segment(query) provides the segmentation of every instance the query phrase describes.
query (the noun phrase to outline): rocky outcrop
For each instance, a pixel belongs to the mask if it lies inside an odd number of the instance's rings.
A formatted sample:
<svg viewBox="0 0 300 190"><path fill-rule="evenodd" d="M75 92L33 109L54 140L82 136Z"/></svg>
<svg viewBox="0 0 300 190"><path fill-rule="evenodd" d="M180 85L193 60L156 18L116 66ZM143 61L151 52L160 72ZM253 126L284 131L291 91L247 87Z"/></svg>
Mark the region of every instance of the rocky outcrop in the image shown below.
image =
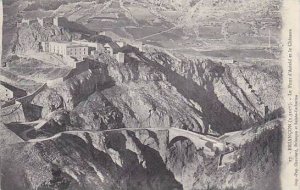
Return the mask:
<svg viewBox="0 0 300 190"><path fill-rule="evenodd" d="M78 105L70 114L71 121L72 125L79 129L98 130L103 130L119 128L124 128L123 119L123 115L121 111L117 108L102 94L98 91L91 95L85 100L78 104Z"/></svg>
<svg viewBox="0 0 300 190"><path fill-rule="evenodd" d="M184 97L175 87L166 80L165 74L155 67L150 65L143 61L134 54L129 55L127 64L120 64L116 63L108 65L108 72L115 82L115 85L102 91L102 94L116 107L123 113L123 122L126 127L139 127L144 128L151 127L176 127L188 129L197 132L204 132L208 126L200 110L201 106Z"/></svg>
<svg viewBox="0 0 300 190"><path fill-rule="evenodd" d="M32 104L37 105L43 107L43 114L44 116L53 111L59 108L63 108L67 110L73 110L75 106L85 99L90 95L96 91L98 87L105 86L105 84L111 82L110 78L107 74L106 68L99 68L97 69L89 70L75 76L69 79L62 83L59 83L55 86L49 87L43 91L33 99Z"/></svg>
<svg viewBox="0 0 300 190"><path fill-rule="evenodd" d="M97 133L80 133L77 135L64 135L52 141L42 141L38 143L22 144L14 146L14 151L8 153L8 148L0 151L6 155L10 154L14 159L8 160L9 157L2 157L1 161L5 161L6 165L1 165L1 171L3 175L1 182L1 187L5 189L42 189L46 187L51 187L64 186L64 189L147 189L151 190L178 189L182 189L181 184L175 180L172 173L167 170L161 157L158 151L161 144L165 143L166 136L157 137L149 132L145 131L137 132L109 132L99 136ZM39 171L28 169L34 166L40 166ZM24 156L29 155L29 160L24 163ZM30 152L22 153L26 150L30 150ZM8 167L13 170L7 170ZM18 150L19 154L15 155ZM68 157L63 155L68 154ZM17 166L22 165L22 167Z"/></svg>
<svg viewBox="0 0 300 190"><path fill-rule="evenodd" d="M214 83L219 80L225 69L220 65L208 60L202 63L197 64L192 62L190 64L187 62L183 62L183 63L175 61L171 58L165 54L158 53L160 54L153 54L149 55L149 58L145 58L145 61L151 66L156 68L166 76L166 80L184 97L194 104L196 109L202 114L204 123L206 123L206 127L205 132L208 132L209 129L218 133L223 133L226 131L239 129L241 121L241 118L233 113L225 107L220 101L214 92Z"/></svg>

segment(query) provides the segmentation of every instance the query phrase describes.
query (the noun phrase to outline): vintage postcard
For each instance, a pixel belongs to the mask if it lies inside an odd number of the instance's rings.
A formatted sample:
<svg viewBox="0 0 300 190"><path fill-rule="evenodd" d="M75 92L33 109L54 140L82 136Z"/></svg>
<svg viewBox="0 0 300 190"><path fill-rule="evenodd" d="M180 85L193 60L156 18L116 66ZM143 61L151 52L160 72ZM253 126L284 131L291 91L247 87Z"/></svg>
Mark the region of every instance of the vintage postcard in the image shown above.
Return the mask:
<svg viewBox="0 0 300 190"><path fill-rule="evenodd" d="M0 78L0 190L300 190L299 135L300 50L300 0L0 0L1 53Z"/></svg>

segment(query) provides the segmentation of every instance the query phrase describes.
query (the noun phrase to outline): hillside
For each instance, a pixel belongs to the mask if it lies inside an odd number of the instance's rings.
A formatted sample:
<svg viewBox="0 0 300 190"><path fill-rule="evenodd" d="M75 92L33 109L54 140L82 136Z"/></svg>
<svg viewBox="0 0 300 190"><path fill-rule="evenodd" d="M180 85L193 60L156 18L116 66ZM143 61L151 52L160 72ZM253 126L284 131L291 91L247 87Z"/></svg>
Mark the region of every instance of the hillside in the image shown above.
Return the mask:
<svg viewBox="0 0 300 190"><path fill-rule="evenodd" d="M71 21L78 23L92 31L98 32L107 30L112 31L119 36L137 40L179 52L187 52L194 55L201 54L206 50L214 51L231 49L245 51L260 50L271 46L274 54L279 50L280 40L281 16L279 11L281 6L281 2L277 0L267 1L258 1L254 0L248 1L218 1L214 0L206 1L199 0L183 1L133 1L129 0L93 1L89 0L85 1L58 1L24 1L11 4L5 7L7 14L4 18L5 23L4 28L8 30L13 30L17 21L19 21L23 18L34 18L34 16L53 16L62 15ZM226 57L235 57L229 52ZM258 56L259 59L265 59L265 57ZM11 10L19 10L19 12Z"/></svg>

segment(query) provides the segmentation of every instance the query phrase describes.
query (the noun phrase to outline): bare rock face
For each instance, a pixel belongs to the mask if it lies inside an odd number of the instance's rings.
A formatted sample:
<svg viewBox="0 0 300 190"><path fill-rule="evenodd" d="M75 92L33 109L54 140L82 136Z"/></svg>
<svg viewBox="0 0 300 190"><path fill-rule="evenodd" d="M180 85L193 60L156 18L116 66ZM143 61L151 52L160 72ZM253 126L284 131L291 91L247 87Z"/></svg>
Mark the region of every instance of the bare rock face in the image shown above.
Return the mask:
<svg viewBox="0 0 300 190"><path fill-rule="evenodd" d="M225 165L219 167L219 160L220 156L210 157L204 154L201 150L197 150L191 141L185 138L182 139L169 146L166 165L174 175L176 180L183 184L183 189L199 189L204 190L212 188L213 189L264 189L268 190L275 189L280 189L279 179L280 175L279 169L280 165L280 156L281 148L281 127L273 124L271 129L263 131L258 138L251 138L251 140L241 146L239 150L234 153L236 159ZM229 186L233 184L235 186Z"/></svg>
<svg viewBox="0 0 300 190"><path fill-rule="evenodd" d="M63 108L67 110L71 110L79 103L97 90L98 86L100 87L106 83L110 83L110 79L105 70L100 68L98 69L88 70L77 75L69 79L62 83L58 83L55 87L49 87L45 90L36 96L32 103L40 106L44 108L43 110L44 116L55 110L59 108Z"/></svg>
<svg viewBox="0 0 300 190"><path fill-rule="evenodd" d="M85 100L78 104L78 106L71 113L71 117L73 121L73 124L79 128L93 130L98 129L105 130L110 129L121 128L125 127L122 122L123 118L123 114L104 96L100 92L96 92L90 96Z"/></svg>
<svg viewBox="0 0 300 190"><path fill-rule="evenodd" d="M166 164L169 169L173 172L175 177L179 182L183 184L183 189L193 189L193 184L197 177L195 174L199 174L203 175L205 162L203 161L206 159L204 154L197 150L193 143L187 139L183 138L182 139L182 140L170 145L167 154L167 162ZM189 180L192 179L194 180Z"/></svg>
<svg viewBox="0 0 300 190"><path fill-rule="evenodd" d="M103 134L91 133L78 133L78 135L64 135L52 141L42 141L38 143L24 144L17 145L13 147L15 151L9 153L9 149L3 149L4 156L9 154L14 157L9 162L8 157L1 159L6 163L1 169L3 175L1 187L5 189L42 189L47 187L51 189L59 188L60 189L147 189L151 190L178 189L182 189L181 185L174 178L172 173L167 170L161 157L158 151L159 143L163 143L165 139L160 139L146 132L125 132L108 132ZM31 166L35 166L39 171L30 170ZM25 161L24 156L29 155L29 160ZM147 146L150 141L153 147ZM15 169L8 171L8 167ZM31 150L25 154L25 150ZM150 139L147 141L141 141L146 139ZM18 150L20 154L16 155ZM16 176L11 179L10 176Z"/></svg>
<svg viewBox="0 0 300 190"><path fill-rule="evenodd" d="M217 133L222 133L240 128L241 118L228 110L218 98L214 92L214 82L218 81L225 69L221 66L211 61L205 62L196 66L191 63L186 67L184 63L177 66L173 60L163 54L156 57L153 55L149 56L150 58L140 54L135 54L135 56L131 56L129 60L133 60L139 64L133 70L140 75L132 80L118 80L127 73L132 72L133 68L126 65L121 66L117 68L113 67L109 68L120 75L113 75L117 85L116 87L105 90L104 94L111 99L111 101L117 104L128 104L120 106L116 105L119 109L129 113L136 114L139 121L144 121L144 124L138 123L139 125L152 127L157 126L173 126L181 128L189 129L193 131L206 133L210 128ZM108 93L118 93L115 91L122 91L119 96L112 96ZM161 77L155 77L156 80L152 80L153 73ZM127 108L131 108L131 111L126 111Z"/></svg>
<svg viewBox="0 0 300 190"><path fill-rule="evenodd" d="M219 127L226 128L233 131L235 125L239 125L245 128L252 124L263 120L266 116L265 109L269 110L268 114L275 112L283 106L281 104L280 93L275 93L280 91L280 79L282 75L282 71L279 66L273 65L266 66L260 65L253 66L217 63L210 60L186 59L178 61L163 53L150 53L147 57L158 64L163 66L168 81L178 89L182 86L183 82L177 83L173 81L179 81L181 75L184 78L180 81L186 81L185 85L190 87L180 91L184 96L189 96L202 107L203 111L209 115L207 117L213 116L215 112L222 121L218 128L218 121L211 122L213 130L220 131ZM192 95L198 92L197 96L202 98L197 101L197 97ZM275 102L269 102L274 98ZM214 110L214 113L210 113L210 110ZM179 75L172 73L172 70ZM229 122L228 118L232 118ZM226 117L230 115L232 117ZM210 118L216 118L216 116ZM185 92L190 92L185 94Z"/></svg>
<svg viewBox="0 0 300 190"><path fill-rule="evenodd" d="M63 100L61 96L57 94L52 93L54 94L49 94L48 99L47 103L48 101L49 103L49 109L53 111L58 109L59 108L63 106Z"/></svg>

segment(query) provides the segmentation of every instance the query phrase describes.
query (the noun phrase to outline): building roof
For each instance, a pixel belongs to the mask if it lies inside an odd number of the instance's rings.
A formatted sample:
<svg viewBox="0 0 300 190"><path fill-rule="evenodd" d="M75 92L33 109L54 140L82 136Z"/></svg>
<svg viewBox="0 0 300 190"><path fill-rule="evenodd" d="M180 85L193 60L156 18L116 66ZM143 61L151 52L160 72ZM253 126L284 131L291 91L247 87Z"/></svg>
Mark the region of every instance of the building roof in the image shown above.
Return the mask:
<svg viewBox="0 0 300 190"><path fill-rule="evenodd" d="M88 45L84 44L77 43L73 42L69 42L68 44L67 42L67 47L90 47Z"/></svg>
<svg viewBox="0 0 300 190"><path fill-rule="evenodd" d="M81 39L77 40L73 40L71 41L75 43L80 42L90 42L88 40L84 39ZM92 41L91 43L93 43Z"/></svg>
<svg viewBox="0 0 300 190"><path fill-rule="evenodd" d="M23 92L27 92L25 90L18 88L7 83L3 81L0 81L0 85L1 85L6 88L12 91L13 92L18 92L22 91Z"/></svg>
<svg viewBox="0 0 300 190"><path fill-rule="evenodd" d="M53 19L55 17L47 16L41 16L37 17L37 19Z"/></svg>
<svg viewBox="0 0 300 190"><path fill-rule="evenodd" d="M76 42L62 41L60 42L48 42L51 43L63 44L66 45L68 47L87 47L89 46L85 44L81 44Z"/></svg>

